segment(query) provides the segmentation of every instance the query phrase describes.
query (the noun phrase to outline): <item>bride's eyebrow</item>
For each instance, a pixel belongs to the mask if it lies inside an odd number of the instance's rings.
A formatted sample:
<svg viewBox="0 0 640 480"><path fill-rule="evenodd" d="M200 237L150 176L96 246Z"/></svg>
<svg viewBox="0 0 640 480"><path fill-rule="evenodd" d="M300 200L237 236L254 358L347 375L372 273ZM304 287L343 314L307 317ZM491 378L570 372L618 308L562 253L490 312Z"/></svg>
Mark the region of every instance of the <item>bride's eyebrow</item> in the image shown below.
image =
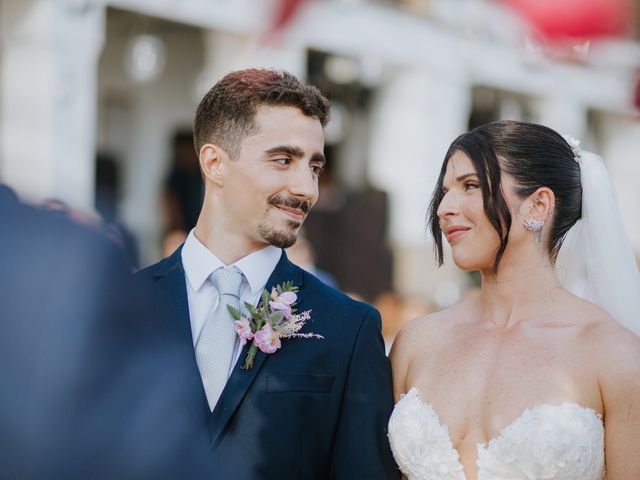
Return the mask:
<svg viewBox="0 0 640 480"><path fill-rule="evenodd" d="M470 177L476 177L477 179L477 175L475 172L472 172L456 177L456 181L459 182L460 182Z"/></svg>

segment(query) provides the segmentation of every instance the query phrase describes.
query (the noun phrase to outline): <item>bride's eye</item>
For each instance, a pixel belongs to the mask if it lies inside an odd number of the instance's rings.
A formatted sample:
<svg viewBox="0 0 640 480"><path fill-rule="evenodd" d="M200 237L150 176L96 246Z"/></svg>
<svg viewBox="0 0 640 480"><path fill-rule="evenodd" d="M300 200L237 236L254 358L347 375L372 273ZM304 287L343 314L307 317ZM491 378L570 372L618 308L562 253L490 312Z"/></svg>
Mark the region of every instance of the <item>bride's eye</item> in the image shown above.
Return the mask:
<svg viewBox="0 0 640 480"><path fill-rule="evenodd" d="M467 191L471 189L479 188L479 184L475 182L468 182L464 184L464 188L466 192Z"/></svg>

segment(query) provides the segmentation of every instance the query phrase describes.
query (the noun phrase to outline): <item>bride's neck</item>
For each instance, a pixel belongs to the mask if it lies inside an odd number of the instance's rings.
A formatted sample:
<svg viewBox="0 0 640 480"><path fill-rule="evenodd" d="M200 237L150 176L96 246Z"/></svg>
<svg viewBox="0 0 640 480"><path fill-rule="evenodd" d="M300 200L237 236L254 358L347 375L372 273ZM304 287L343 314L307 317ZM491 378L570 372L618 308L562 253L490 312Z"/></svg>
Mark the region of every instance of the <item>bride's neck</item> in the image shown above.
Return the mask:
<svg viewBox="0 0 640 480"><path fill-rule="evenodd" d="M560 287L549 258L533 255L520 258L520 262L505 257L501 262L497 274L493 274L491 270L482 272L482 287L479 300L483 318L499 326L508 327L530 320L540 319L541 308L549 303L551 292Z"/></svg>

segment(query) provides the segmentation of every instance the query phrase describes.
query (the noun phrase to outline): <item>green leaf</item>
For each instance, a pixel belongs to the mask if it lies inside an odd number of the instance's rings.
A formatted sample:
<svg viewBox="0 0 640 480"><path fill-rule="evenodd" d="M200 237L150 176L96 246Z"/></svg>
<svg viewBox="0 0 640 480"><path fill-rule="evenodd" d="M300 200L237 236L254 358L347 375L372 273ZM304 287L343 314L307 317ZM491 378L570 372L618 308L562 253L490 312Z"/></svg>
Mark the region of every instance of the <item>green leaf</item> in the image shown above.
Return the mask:
<svg viewBox="0 0 640 480"><path fill-rule="evenodd" d="M242 317L242 313L237 309L230 305L227 305L227 309L231 315L234 320L238 321Z"/></svg>
<svg viewBox="0 0 640 480"><path fill-rule="evenodd" d="M269 323L272 325L276 324L280 322L284 319L284 313L281 311L275 311L270 314L269 319Z"/></svg>

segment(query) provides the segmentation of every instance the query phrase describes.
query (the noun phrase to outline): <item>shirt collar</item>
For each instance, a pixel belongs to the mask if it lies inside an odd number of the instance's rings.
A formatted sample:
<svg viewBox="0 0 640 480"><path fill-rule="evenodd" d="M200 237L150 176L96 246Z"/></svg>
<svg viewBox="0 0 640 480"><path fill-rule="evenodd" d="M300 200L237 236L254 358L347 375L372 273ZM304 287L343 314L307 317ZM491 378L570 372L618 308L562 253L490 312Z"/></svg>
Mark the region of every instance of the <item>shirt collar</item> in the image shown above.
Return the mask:
<svg viewBox="0 0 640 480"><path fill-rule="evenodd" d="M185 242L181 252L184 271L187 278L191 286L194 291L199 291L202 286L212 272L219 268L224 266L223 262L200 242L194 235L194 230L191 230Z"/></svg>
<svg viewBox="0 0 640 480"><path fill-rule="evenodd" d="M207 279L217 268L225 267L224 263L195 237L194 230L191 230L181 251L183 267L187 278L193 290L198 291ZM253 294L258 294L265 286L270 276L280 259L282 252L280 248L269 245L242 258L228 267L235 267L243 273Z"/></svg>
<svg viewBox="0 0 640 480"><path fill-rule="evenodd" d="M268 246L252 253L244 257L233 264L237 268L243 273L248 282L253 296L258 294L264 289L269 278L274 270L280 259L282 254L282 250L269 244Z"/></svg>

